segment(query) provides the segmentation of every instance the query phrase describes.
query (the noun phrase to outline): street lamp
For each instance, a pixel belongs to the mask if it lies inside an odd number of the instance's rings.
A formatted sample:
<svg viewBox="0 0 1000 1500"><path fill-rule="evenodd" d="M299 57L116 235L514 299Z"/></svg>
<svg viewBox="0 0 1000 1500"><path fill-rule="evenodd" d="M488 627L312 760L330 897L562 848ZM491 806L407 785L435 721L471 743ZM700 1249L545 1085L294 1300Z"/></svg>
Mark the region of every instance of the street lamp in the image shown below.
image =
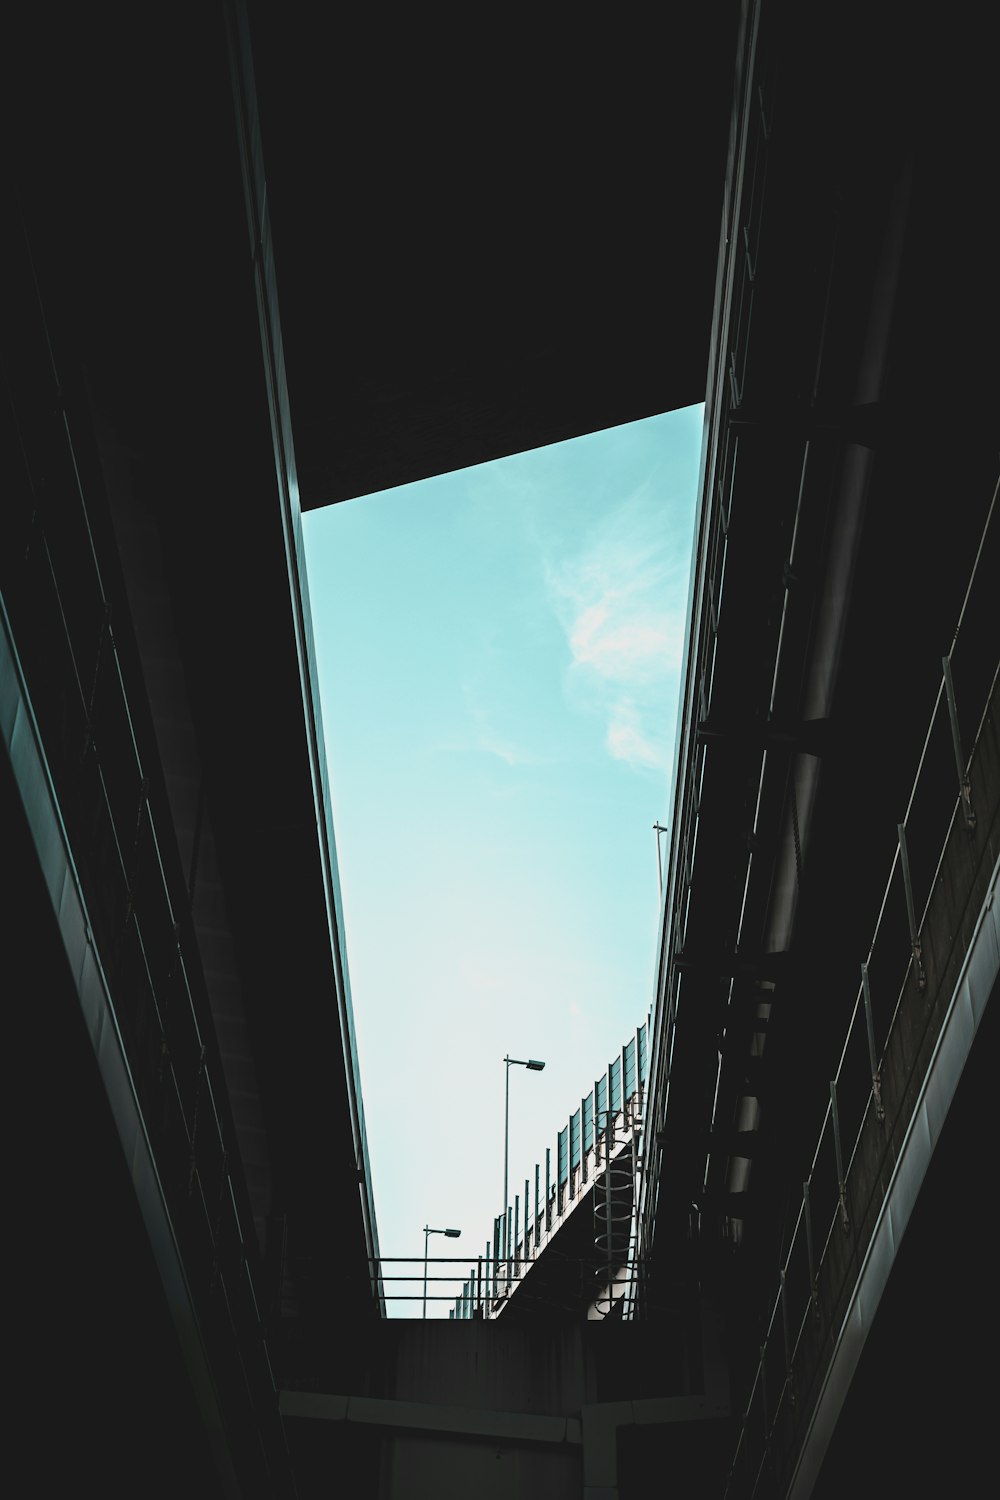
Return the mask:
<svg viewBox="0 0 1000 1500"><path fill-rule="evenodd" d="M430 1233L438 1233L451 1238L460 1237L461 1230L453 1228L438 1229L425 1226L424 1286L423 1291L423 1310L422 1317L426 1320L427 1280L428 1248L428 1241Z"/></svg>
<svg viewBox="0 0 1000 1500"><path fill-rule="evenodd" d="M511 1065L523 1066L530 1071L542 1071L545 1066L544 1061L534 1060L518 1060L505 1055L504 1061L506 1065L505 1082L505 1138L504 1171L503 1222L504 1258L507 1269L507 1277L509 1281L509 1265L511 1248L508 1242L508 1158L509 1136L509 1069Z"/></svg>

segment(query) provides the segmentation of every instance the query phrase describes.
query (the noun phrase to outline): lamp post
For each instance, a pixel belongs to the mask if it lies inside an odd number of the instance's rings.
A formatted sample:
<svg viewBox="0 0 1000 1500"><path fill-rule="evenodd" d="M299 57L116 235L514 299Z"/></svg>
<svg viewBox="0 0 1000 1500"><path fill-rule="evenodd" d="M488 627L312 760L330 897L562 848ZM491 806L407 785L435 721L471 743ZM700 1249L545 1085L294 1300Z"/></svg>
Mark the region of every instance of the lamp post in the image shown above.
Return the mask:
<svg viewBox="0 0 1000 1500"><path fill-rule="evenodd" d="M530 1071L542 1071L545 1066L544 1061L534 1060L518 1060L505 1055L504 1061L506 1066L505 1083L505 1135L504 1168L503 1221L504 1257L508 1284L511 1248L508 1242L508 1158L509 1136L509 1070L511 1065L523 1066Z"/></svg>
<svg viewBox="0 0 1000 1500"><path fill-rule="evenodd" d="M425 1225L425 1237L424 1276L423 1297L423 1308L422 1317L426 1320L427 1280L428 1250L428 1241L430 1233L438 1233L451 1238L460 1237L461 1230L453 1228L437 1229Z"/></svg>

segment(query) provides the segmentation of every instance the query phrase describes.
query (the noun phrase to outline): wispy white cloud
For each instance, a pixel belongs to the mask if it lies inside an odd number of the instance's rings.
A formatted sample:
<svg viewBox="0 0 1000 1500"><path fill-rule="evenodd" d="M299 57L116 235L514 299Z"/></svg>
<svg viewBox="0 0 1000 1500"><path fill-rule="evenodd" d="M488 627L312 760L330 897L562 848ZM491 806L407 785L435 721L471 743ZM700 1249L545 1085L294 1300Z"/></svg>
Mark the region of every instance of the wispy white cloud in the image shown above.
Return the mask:
<svg viewBox="0 0 1000 1500"><path fill-rule="evenodd" d="M604 595L599 603L589 606L577 617L568 637L574 663L590 668L601 677L613 682L653 682L674 666L678 658L678 621L670 619L667 613L629 596L613 591Z"/></svg>
<svg viewBox="0 0 1000 1500"><path fill-rule="evenodd" d="M589 708L602 712L606 721L606 745L610 756L637 769L666 771L672 747L667 744L670 700L679 667L684 635L688 565L687 537L680 543L670 535L669 514L648 482L615 507L588 535L582 548L574 556L545 568L550 600L562 625L570 653L570 689L581 693Z"/></svg>
<svg viewBox="0 0 1000 1500"><path fill-rule="evenodd" d="M665 772L668 768L667 748L662 736L651 738L640 725L630 704L616 704L612 711L607 730L606 740L607 748L614 759L621 760L634 767L642 767Z"/></svg>

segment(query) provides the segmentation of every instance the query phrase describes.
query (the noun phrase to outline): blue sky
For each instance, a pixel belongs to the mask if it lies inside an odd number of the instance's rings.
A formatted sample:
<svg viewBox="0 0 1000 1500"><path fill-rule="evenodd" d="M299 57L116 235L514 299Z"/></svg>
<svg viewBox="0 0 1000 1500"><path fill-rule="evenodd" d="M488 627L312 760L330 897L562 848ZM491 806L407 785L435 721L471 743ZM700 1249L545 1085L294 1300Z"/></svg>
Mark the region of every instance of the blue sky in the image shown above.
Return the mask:
<svg viewBox="0 0 1000 1500"><path fill-rule="evenodd" d="M659 903L654 822L667 820L703 419L700 405L311 512L304 517L308 579L378 1229L382 1255L423 1257L423 1225L461 1227L461 1240L430 1239L430 1253L482 1254L503 1197L504 1054L544 1059L544 1073L511 1068L510 1193L521 1190L589 1086L646 1016L651 1002ZM390 1305L390 1315L420 1315L420 1303Z"/></svg>

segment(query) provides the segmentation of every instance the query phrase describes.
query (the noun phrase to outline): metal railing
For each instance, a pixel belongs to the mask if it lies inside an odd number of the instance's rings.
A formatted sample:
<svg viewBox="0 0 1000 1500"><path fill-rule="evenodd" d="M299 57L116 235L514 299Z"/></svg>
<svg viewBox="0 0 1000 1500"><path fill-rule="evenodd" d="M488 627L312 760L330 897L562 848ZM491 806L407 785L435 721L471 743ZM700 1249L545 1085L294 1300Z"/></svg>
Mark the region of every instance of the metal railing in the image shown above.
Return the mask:
<svg viewBox="0 0 1000 1500"><path fill-rule="evenodd" d="M182 874L172 872L162 829L171 822L159 805L134 721L110 595L99 559L64 391L57 374L41 304L25 297L4 361L3 461L10 486L3 507L0 590L12 642L36 723L105 984L195 1306L209 1347L236 1356L241 1380L225 1392L230 1402L242 1388L252 1409L264 1472L286 1468L287 1457L266 1337L267 1300L261 1293L263 1273L214 1040Z"/></svg>
<svg viewBox="0 0 1000 1500"><path fill-rule="evenodd" d="M418 1318L426 1315L426 1304L449 1303L448 1320L488 1320L499 1308L505 1295L504 1262L492 1255L491 1247L487 1244L473 1262L467 1257L429 1257L426 1262L422 1256L372 1258L373 1276L384 1289L384 1299L387 1304L407 1304L403 1314ZM602 1267L580 1257L566 1257L554 1249L551 1253L563 1267L572 1265L578 1269L581 1289L590 1291L595 1302L609 1290L602 1278ZM635 1265L630 1257L615 1261L617 1291L611 1288L611 1302L628 1307L629 1290L624 1281ZM519 1292L526 1302L552 1307L550 1298ZM531 1261L516 1259L518 1275L523 1273ZM462 1267L454 1272L436 1272L432 1268L443 1266ZM460 1287L459 1294L438 1289L456 1285ZM605 1316L610 1308L596 1315Z"/></svg>
<svg viewBox="0 0 1000 1500"><path fill-rule="evenodd" d="M373 1256L370 1260L373 1279L382 1290L382 1299L387 1303L422 1303L425 1312L427 1303L446 1302L455 1304L454 1292L427 1291L426 1287L466 1285L476 1276L476 1266L472 1267L467 1278L464 1269L470 1264L467 1256L449 1257L433 1256L391 1257ZM430 1267L460 1265L464 1270L442 1274L431 1271ZM384 1290L388 1286L409 1288L415 1285L419 1290ZM409 1266L416 1268L411 1274L394 1269ZM484 1257L479 1257L478 1264L481 1281ZM394 1268L387 1275L382 1268L387 1266ZM413 1310L413 1316L421 1316L420 1310ZM455 1314L450 1310L449 1317Z"/></svg>
<svg viewBox="0 0 1000 1500"><path fill-rule="evenodd" d="M845 1247L860 1255L875 1224L890 1177L865 1164L871 1190L859 1209L852 1172L860 1156L865 1125L874 1116L885 1152L898 1122L905 1122L914 1072L941 1022L941 1009L929 992L925 940L945 853L956 838L974 839L980 819L995 809L976 807L972 774L981 730L998 692L997 626L994 613L996 576L980 564L997 515L995 492L949 656L942 660L942 674L906 809L897 827L896 848L868 953L860 965L858 989L842 1052L829 1087L829 1098L787 1253L777 1273L777 1285L730 1472L727 1495L755 1496L770 1461L778 1422L807 1415L808 1398L823 1367L821 1345L853 1283L845 1262L836 1287L833 1263L844 1261ZM906 1079L886 1080L886 1060L908 996L910 1025L914 993L924 997ZM993 624L985 643L979 630L962 632L970 612ZM835 1287L831 1306L825 1306L820 1283L828 1271Z"/></svg>
<svg viewBox="0 0 1000 1500"><path fill-rule="evenodd" d="M674 792L667 870L662 885L658 994L649 1031L649 1097L652 1107L646 1126L648 1140L655 1141L666 1122L682 975L671 960L686 931L698 837L702 779L706 763L706 744L696 731L706 721L712 697L722 603L725 591L731 515L742 438L733 418L742 408L747 385L751 324L766 247L762 241L763 208L767 191L774 102L774 79L767 48L759 45L763 6L754 2L747 7L737 62L738 107L734 112L730 151L733 167L725 182L722 243L710 353L711 383L706 402L706 436L701 508L697 522L690 607L684 653L682 703L673 780ZM653 1203L644 1199L639 1206L640 1261L645 1257L652 1235ZM646 1175L644 1187L652 1188L656 1172Z"/></svg>
<svg viewBox="0 0 1000 1500"><path fill-rule="evenodd" d="M557 1135L554 1162L551 1147L545 1150L544 1186L541 1163L535 1165L533 1191L531 1177L524 1180L524 1195L516 1194L513 1203L506 1206L507 1222L505 1235L502 1214L493 1221L493 1244L487 1248L492 1280L496 1285L495 1309L498 1313L529 1265L540 1255L600 1169L602 1155L606 1155L608 1140L613 1151L641 1119L648 1070L647 1055L648 1023L642 1024L601 1075Z"/></svg>

